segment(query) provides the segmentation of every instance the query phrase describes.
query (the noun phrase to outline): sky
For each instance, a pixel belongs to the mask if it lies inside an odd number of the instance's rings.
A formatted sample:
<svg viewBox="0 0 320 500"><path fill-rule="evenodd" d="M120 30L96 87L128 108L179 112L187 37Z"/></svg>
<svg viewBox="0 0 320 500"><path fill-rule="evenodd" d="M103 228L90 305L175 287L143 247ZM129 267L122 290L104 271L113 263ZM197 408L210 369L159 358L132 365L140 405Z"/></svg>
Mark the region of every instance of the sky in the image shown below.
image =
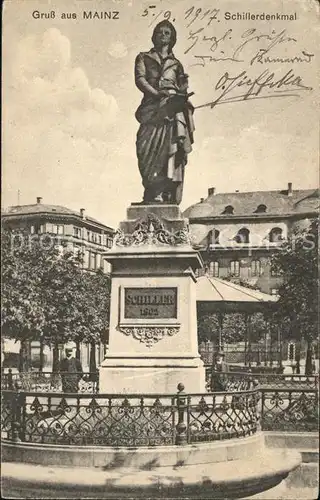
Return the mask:
<svg viewBox="0 0 320 500"><path fill-rule="evenodd" d="M62 205L75 210L86 209L86 213L115 228L132 202L141 202L143 190L137 164L135 145L138 124L134 115L143 95L135 86L133 68L137 54L152 47L151 38L154 25L165 17L172 21L177 31L177 43L173 51L189 76L189 91L195 92L191 99L194 106L195 142L187 164L182 210L206 197L208 188L215 187L218 192L250 191L286 188L288 181L297 189L317 188L319 172L319 92L319 16L316 0L270 0L262 4L257 0L233 1L180 0L146 1L130 0L7 0L4 5L3 20L3 51L2 206L35 203L36 197L41 195L43 203ZM238 12L242 14L285 14L294 16L294 20L232 20L227 17ZM103 12L113 12L114 19L99 19ZM268 60L252 60L264 50ZM270 77L269 84L261 87L255 82L258 77L260 83ZM251 99L259 88L259 99ZM223 96L222 84L229 91ZM203 105L211 102L217 103L212 107Z"/></svg>

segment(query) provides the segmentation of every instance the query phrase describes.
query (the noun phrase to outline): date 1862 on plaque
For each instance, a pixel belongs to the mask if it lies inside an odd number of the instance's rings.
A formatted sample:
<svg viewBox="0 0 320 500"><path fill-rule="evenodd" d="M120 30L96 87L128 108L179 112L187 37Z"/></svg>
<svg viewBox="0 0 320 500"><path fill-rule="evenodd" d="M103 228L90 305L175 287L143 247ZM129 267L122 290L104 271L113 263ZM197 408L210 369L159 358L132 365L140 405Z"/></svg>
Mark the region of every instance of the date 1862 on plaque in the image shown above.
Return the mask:
<svg viewBox="0 0 320 500"><path fill-rule="evenodd" d="M177 288L174 287L166 288L125 288L125 293L124 302L125 306L124 311L124 319L154 319L177 318Z"/></svg>

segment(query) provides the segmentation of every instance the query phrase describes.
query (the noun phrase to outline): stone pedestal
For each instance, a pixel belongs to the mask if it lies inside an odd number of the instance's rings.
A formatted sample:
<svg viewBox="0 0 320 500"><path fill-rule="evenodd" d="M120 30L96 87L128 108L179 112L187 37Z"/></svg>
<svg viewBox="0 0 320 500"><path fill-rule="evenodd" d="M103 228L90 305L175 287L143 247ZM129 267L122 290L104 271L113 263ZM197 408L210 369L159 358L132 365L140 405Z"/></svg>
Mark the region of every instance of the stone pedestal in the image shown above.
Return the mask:
<svg viewBox="0 0 320 500"><path fill-rule="evenodd" d="M198 354L196 303L196 282L194 271L203 265L200 257L190 244L187 221L183 218L177 205L150 205L132 204L127 211L127 220L122 222L115 238L113 248L104 256L112 265L112 278L109 347L107 355L100 368L100 392L109 393L148 393L153 394L176 393L178 383L183 383L187 392L205 392L205 375L203 363Z"/></svg>

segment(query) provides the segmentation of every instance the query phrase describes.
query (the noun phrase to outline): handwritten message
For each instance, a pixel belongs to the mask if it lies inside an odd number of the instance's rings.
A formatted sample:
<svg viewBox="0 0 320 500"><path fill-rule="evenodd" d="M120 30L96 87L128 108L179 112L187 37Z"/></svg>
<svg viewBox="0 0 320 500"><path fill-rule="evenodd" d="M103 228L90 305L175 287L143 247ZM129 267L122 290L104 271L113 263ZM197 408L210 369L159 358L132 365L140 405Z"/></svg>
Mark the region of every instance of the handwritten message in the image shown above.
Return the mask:
<svg viewBox="0 0 320 500"><path fill-rule="evenodd" d="M215 69L208 74L215 74L215 80L209 83L213 90L214 94L213 100L195 107L198 108L208 107L213 108L218 104L259 99L298 97L313 90L303 77L303 68L313 63L314 54L308 47L303 47L291 26L287 28L277 28L275 23L279 21L297 21L297 16L296 12L282 13L235 13L225 12L218 8L207 8L191 6L183 12L183 26L186 33L184 54L191 58L191 67L206 68L206 78L210 67ZM142 16L146 18L151 26L164 19L175 24L177 16L172 10L159 10L155 5L151 5L143 11ZM251 21L256 20L271 21L260 24ZM239 29L239 24L244 21L245 30ZM181 24L181 14L179 20Z"/></svg>

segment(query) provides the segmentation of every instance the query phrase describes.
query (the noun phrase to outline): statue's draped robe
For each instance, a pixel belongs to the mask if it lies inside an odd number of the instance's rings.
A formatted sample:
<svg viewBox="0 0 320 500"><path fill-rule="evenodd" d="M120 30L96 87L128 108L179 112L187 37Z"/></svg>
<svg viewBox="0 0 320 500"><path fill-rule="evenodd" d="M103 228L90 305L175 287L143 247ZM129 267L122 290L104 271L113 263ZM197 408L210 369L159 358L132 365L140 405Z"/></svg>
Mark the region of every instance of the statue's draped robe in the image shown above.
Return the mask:
<svg viewBox="0 0 320 500"><path fill-rule="evenodd" d="M171 52L164 60L153 48L149 52L141 53L137 56L135 66L135 77L138 88L144 87L138 83L145 81L157 90L165 89L169 91L171 95L160 99L145 91L143 99L136 113L136 117L140 124L136 144L139 169L145 189L145 201L149 201L161 193L172 190L172 186L175 186L175 196L177 204L181 202L184 168L187 162L187 155L192 149L194 125L192 116L193 107L187 100L186 95L176 95L179 90L179 79L184 76L183 67Z"/></svg>

